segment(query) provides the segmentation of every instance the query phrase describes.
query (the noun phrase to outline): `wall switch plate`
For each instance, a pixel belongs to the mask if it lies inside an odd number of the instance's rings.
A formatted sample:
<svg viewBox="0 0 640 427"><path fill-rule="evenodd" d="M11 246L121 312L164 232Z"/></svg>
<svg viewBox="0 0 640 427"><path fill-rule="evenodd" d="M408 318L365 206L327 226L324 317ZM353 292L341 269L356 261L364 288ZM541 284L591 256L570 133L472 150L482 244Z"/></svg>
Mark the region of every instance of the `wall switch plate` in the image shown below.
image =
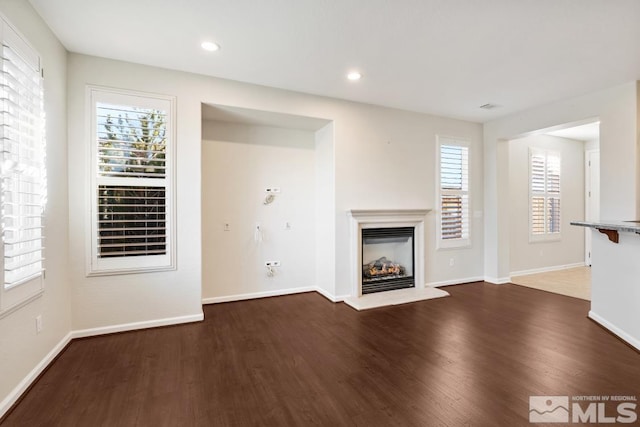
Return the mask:
<svg viewBox="0 0 640 427"><path fill-rule="evenodd" d="M230 223L225 222L223 225L223 230L226 231L230 231Z"/></svg>
<svg viewBox="0 0 640 427"><path fill-rule="evenodd" d="M455 263L455 262L454 258L450 258L449 262L449 266L453 267Z"/></svg>
<svg viewBox="0 0 640 427"><path fill-rule="evenodd" d="M36 333L40 333L42 330L42 317L43 316L39 315L35 317L36 323Z"/></svg>
<svg viewBox="0 0 640 427"><path fill-rule="evenodd" d="M281 265L280 261L267 261L266 263L265 261L265 266L268 267L279 267Z"/></svg>

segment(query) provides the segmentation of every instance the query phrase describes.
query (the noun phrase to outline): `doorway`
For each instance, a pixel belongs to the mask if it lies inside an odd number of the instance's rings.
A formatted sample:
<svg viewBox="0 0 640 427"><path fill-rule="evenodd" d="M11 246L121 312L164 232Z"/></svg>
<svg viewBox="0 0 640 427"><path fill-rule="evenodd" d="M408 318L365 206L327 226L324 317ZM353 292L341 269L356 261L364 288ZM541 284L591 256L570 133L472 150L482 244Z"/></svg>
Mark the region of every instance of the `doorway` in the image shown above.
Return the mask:
<svg viewBox="0 0 640 427"><path fill-rule="evenodd" d="M599 177L599 120L593 119L540 130L510 143L510 177L512 201L511 228L511 283L583 299L590 300L591 230L586 231L569 225L570 221L579 220L593 221L599 219L600 182ZM531 199L532 165L527 175L526 153L523 143L529 146L529 161L534 150L546 150L559 156L561 166L558 172L561 188L559 196L561 227L557 238L537 240L532 238L532 214L533 205L529 204L529 222L526 222L527 211L523 195L529 194ZM529 225L529 236L525 232L525 225ZM516 203L524 206L517 211ZM518 163L518 151L522 159Z"/></svg>

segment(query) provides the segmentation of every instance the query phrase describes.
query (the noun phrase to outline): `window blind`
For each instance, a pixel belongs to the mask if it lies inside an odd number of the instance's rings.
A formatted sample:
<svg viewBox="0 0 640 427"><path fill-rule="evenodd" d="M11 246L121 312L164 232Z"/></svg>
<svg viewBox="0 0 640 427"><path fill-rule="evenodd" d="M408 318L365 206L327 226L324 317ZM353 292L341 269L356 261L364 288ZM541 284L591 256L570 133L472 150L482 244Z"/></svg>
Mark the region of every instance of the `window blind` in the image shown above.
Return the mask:
<svg viewBox="0 0 640 427"><path fill-rule="evenodd" d="M91 142L91 156L87 159L90 164L90 192L87 198L91 206L86 216L91 225L91 243L87 266L87 275L105 275L139 273L174 269L176 260L175 245L174 169L175 135L175 97L157 94L143 93L113 88L89 86L87 92L89 109L87 113L91 118L89 138Z"/></svg>
<svg viewBox="0 0 640 427"><path fill-rule="evenodd" d="M561 169L561 161L559 153L539 150L532 150L530 154L530 222L532 236L542 236L556 234L560 233L560 229L561 211L560 207Z"/></svg>
<svg viewBox="0 0 640 427"><path fill-rule="evenodd" d="M43 89L38 55L30 48L12 28L4 23L3 27L2 56L2 77L0 100L2 107L0 122L0 139L2 148L1 181L2 234L4 253L4 288L8 289L30 280L41 275L43 270L44 252L43 214L46 201L46 176L45 165Z"/></svg>
<svg viewBox="0 0 640 427"><path fill-rule="evenodd" d="M97 154L97 256L103 258L161 255L167 254L166 180L167 124L167 112L157 109L103 103L97 102L95 111Z"/></svg>
<svg viewBox="0 0 640 427"><path fill-rule="evenodd" d="M135 256L155 254L166 254L166 218L165 189L156 187L120 187L103 185L98 188L99 210L99 252L101 257L120 256Z"/></svg>
<svg viewBox="0 0 640 427"><path fill-rule="evenodd" d="M441 240L469 239L469 230L468 161L468 146L441 144L440 149L440 190L441 226Z"/></svg>

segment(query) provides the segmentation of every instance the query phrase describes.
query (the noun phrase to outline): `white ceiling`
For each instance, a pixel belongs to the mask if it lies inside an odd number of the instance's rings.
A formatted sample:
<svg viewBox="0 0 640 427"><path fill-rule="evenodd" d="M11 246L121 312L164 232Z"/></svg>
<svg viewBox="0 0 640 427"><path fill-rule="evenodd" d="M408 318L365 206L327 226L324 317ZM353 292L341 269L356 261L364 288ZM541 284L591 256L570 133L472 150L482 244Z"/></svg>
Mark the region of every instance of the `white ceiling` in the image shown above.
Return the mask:
<svg viewBox="0 0 640 427"><path fill-rule="evenodd" d="M331 0L29 0L69 51L197 73L292 90L482 122L532 107L640 79L640 0ZM221 44L221 50L214 53L203 52L199 44L206 38ZM352 69L359 69L365 77L357 83L346 81L345 73ZM485 102L501 106L490 110L478 109Z"/></svg>
<svg viewBox="0 0 640 427"><path fill-rule="evenodd" d="M551 131L545 134L549 135L566 138L581 141L591 141L599 139L599 122L593 122L586 124L582 125L568 128Z"/></svg>

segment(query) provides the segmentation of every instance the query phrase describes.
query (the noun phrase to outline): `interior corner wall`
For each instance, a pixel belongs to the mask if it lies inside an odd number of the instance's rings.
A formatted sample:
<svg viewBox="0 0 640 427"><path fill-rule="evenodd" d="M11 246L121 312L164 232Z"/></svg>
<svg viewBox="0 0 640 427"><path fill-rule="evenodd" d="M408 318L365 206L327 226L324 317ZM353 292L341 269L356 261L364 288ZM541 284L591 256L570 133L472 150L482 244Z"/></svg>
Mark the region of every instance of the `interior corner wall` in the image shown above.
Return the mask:
<svg viewBox="0 0 640 427"><path fill-rule="evenodd" d="M584 262L584 232L581 228L570 226L570 221L583 220L585 208L584 191L584 142L546 135L533 135L509 141L509 175L510 195L509 199L510 249L510 274L521 274L529 270L533 270L579 264ZM561 157L561 231L559 240L530 242L529 205L529 151L532 147L559 152Z"/></svg>
<svg viewBox="0 0 640 427"><path fill-rule="evenodd" d="M202 201L203 301L217 301L270 295L315 289L316 273L316 229L315 136L313 131L204 120L202 150ZM281 265L272 276L267 275L266 261L279 261ZM271 203L265 204L266 188L280 188ZM260 232L256 234L256 224L260 224Z"/></svg>
<svg viewBox="0 0 640 427"><path fill-rule="evenodd" d="M200 79L192 75L142 67L70 53L68 57L68 137L69 187L69 222L74 225L69 232L71 264L69 269L72 291L72 317L73 329L85 334L131 329L147 326L176 323L202 318L201 293L201 200L200 193L201 109L199 89ZM87 277L85 267L90 250L89 219L86 214L89 210L92 192L88 183L91 135L88 130L90 119L87 104L87 85L93 85L151 93L176 96L176 175L175 180L177 269L169 271Z"/></svg>
<svg viewBox="0 0 640 427"><path fill-rule="evenodd" d="M71 330L70 294L67 271L68 261L68 244L66 114L66 51L28 2L21 0L0 0L0 11L28 40L40 54L45 72L44 87L44 107L46 114L46 123L48 198L45 214L46 256L46 280L42 296L22 307L0 318L0 417L19 396L15 394L25 390L25 379L33 380L37 374L44 366L41 362L55 349L59 349L65 344ZM42 333L36 334L35 317L42 315Z"/></svg>
<svg viewBox="0 0 640 427"><path fill-rule="evenodd" d="M509 193L500 175L508 165L508 156L498 156L501 147L505 146L505 141L525 136L535 131L566 123L578 122L587 119L600 119L601 199L601 218L606 219L632 219L636 217L638 183L637 176L638 152L637 115L638 89L635 81L605 90L535 108L496 120L484 124L485 171L485 273L508 279L510 267L509 253L509 223L500 220L501 210Z"/></svg>
<svg viewBox="0 0 640 427"><path fill-rule="evenodd" d="M336 259L335 212L335 172L334 149L334 124L330 123L315 132L315 151L316 155L315 170L315 192L316 196L315 207L316 235L316 287L330 296L336 296L336 273L335 269Z"/></svg>

